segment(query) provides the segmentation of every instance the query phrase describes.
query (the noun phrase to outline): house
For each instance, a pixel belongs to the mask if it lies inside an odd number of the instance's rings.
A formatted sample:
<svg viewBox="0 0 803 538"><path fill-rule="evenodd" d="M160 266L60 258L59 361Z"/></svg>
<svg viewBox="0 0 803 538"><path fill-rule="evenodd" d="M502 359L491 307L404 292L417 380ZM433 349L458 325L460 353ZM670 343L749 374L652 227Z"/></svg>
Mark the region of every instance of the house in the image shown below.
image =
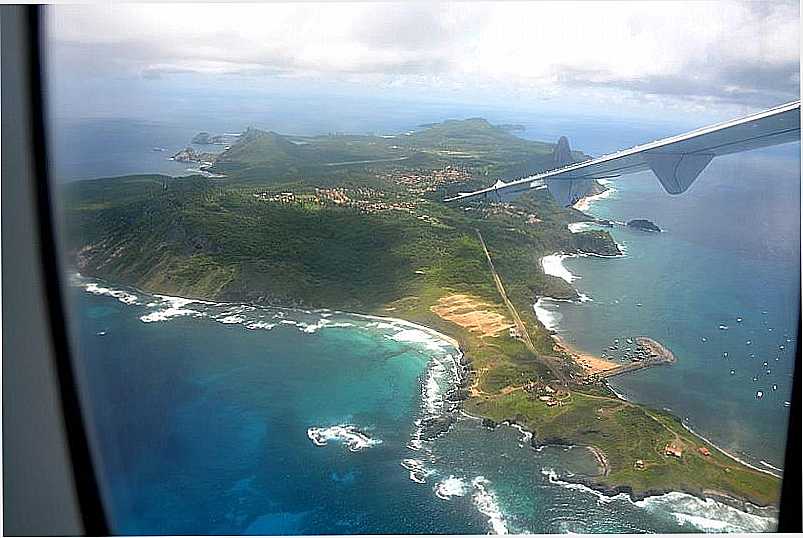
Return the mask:
<svg viewBox="0 0 803 538"><path fill-rule="evenodd" d="M643 460L639 459L637 459L634 463L634 469L639 470L644 470L645 466Z"/></svg>
<svg viewBox="0 0 803 538"><path fill-rule="evenodd" d="M673 442L665 446L665 456L672 456L679 459L682 457L683 447Z"/></svg>
<svg viewBox="0 0 803 538"><path fill-rule="evenodd" d="M711 454L708 448L703 446L701 446L698 448L698 452L702 455L706 457L710 457Z"/></svg>

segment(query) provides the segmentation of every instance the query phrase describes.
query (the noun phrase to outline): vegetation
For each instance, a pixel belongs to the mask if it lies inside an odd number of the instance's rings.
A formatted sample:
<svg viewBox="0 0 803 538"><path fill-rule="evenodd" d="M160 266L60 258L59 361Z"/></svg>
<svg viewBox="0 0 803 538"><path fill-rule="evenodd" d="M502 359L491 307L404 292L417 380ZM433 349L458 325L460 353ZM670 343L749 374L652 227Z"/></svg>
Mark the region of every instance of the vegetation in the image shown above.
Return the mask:
<svg viewBox="0 0 803 538"><path fill-rule="evenodd" d="M595 487L626 486L636 494L680 489L700 495L709 489L762 504L777 502L779 480L737 463L683 429L673 416L617 399L603 384L585 384L575 363L556 348L548 331L537 321L531 305L537 296L572 298L578 295L565 281L543 274L540 258L558 251L615 254L619 251L608 232L569 233L567 223L588 219L575 210L558 207L544 191L526 195L513 204L463 207L440 202L450 194L543 170L553 163L552 145L524 140L481 119L436 123L411 134L392 137L330 135L298 138L249 128L216 162L212 171L227 178L135 176L78 182L64 186L66 250L80 272L160 293L221 300L291 306L324 307L400 317L419 322L456 337L473 367L467 409L495 421L512 420L534 431L538 440L591 445L605 454L607 473L592 479ZM503 331L488 335L436 313L438 301L461 294L483 307L474 314L513 322L511 308L502 301L477 233L482 235L513 308L521 318L532 348L518 335ZM561 405L549 406L526 388L553 383ZM664 447L673 441L686 448L680 458L664 455ZM712 454L704 457L698 447L706 447ZM642 460L644 469L635 469L635 460Z"/></svg>

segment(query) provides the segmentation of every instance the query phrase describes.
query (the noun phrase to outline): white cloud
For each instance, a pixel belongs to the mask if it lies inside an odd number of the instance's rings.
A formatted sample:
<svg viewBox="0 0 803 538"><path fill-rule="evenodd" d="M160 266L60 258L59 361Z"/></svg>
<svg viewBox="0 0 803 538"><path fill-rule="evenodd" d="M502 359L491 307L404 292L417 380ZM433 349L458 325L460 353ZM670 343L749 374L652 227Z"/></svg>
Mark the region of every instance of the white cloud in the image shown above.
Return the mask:
<svg viewBox="0 0 803 538"><path fill-rule="evenodd" d="M178 73L245 74L252 76L321 77L381 86L492 90L499 87L512 94L557 95L566 90L585 92L608 91L636 100L660 96L708 101L720 100L753 104L793 98L799 83L799 6L795 3L673 2L576 2L409 4L207 4L63 6L52 7L50 21L57 57L73 67L74 76L100 75L162 77Z"/></svg>

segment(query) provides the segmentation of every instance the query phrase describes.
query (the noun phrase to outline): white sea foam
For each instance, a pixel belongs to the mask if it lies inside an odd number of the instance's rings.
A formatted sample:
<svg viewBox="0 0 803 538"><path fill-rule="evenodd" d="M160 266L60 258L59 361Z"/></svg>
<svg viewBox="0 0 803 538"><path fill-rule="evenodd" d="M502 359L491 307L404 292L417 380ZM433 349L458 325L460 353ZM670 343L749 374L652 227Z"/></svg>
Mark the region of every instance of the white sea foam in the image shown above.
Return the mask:
<svg viewBox="0 0 803 538"><path fill-rule="evenodd" d="M395 340L395 341L422 344L430 351L441 351L443 348L443 341L436 338L431 334L416 328L412 328L410 329L403 329L388 338Z"/></svg>
<svg viewBox="0 0 803 538"><path fill-rule="evenodd" d="M595 225L591 222L574 222L567 225L570 232L575 233L581 232L586 230L593 229Z"/></svg>
<svg viewBox="0 0 803 538"><path fill-rule="evenodd" d="M537 319L549 330L556 331L559 326L559 322L562 317L560 313L546 308L544 303L553 299L546 297L541 297L533 306Z"/></svg>
<svg viewBox="0 0 803 538"><path fill-rule="evenodd" d="M243 317L238 315L229 315L224 317L215 319L220 322L224 324L239 324L244 322L247 320Z"/></svg>
<svg viewBox="0 0 803 538"><path fill-rule="evenodd" d="M578 278L565 268L562 263L564 259L573 256L562 254L555 254L553 255L544 256L541 260L542 267L545 274L557 277L562 279L569 283L571 283Z"/></svg>
<svg viewBox="0 0 803 538"><path fill-rule="evenodd" d="M490 482L482 476L478 476L472 481L472 485L475 491L473 498L474 504L480 512L489 518L488 521L494 534L508 534L508 530L504 515L500 508L495 493L489 489Z"/></svg>
<svg viewBox="0 0 803 538"><path fill-rule="evenodd" d="M142 316L141 315L140 320L146 323L164 321L176 317L191 315L200 316L206 315L196 310L184 308L187 305L194 303L202 303L199 301L178 297L174 297L157 295L163 301L160 305L161 309Z"/></svg>
<svg viewBox="0 0 803 538"><path fill-rule="evenodd" d="M598 498L598 504L606 504L617 500L629 503L649 511L670 513L680 525L690 525L707 532L762 532L774 530L778 522L773 516L747 512L710 498L703 499L681 492L670 492L662 495L652 496L634 502L627 493L621 493L611 497L584 485L560 480L554 470L542 469L541 473L548 477L550 483L556 484L568 489L590 493ZM756 507L757 511L769 511Z"/></svg>
<svg viewBox="0 0 803 538"><path fill-rule="evenodd" d="M777 525L777 519L769 515L762 515L758 513L749 513L710 498L702 500L688 494L673 492L664 495L646 498L633 504L651 511L662 511L669 512L681 526L692 526L699 530L707 532L763 532L774 531Z"/></svg>
<svg viewBox="0 0 803 538"><path fill-rule="evenodd" d="M378 439L373 439L353 425L338 425L329 427L310 427L307 431L308 438L317 446L326 446L329 441L336 440L341 442L347 446L350 451L355 452L380 444L382 441Z"/></svg>
<svg viewBox="0 0 803 538"><path fill-rule="evenodd" d="M435 415L441 411L443 407L443 399L440 381L447 371L442 362L435 357L427 372L426 378L422 386L422 397L424 409L428 415Z"/></svg>
<svg viewBox="0 0 803 538"><path fill-rule="evenodd" d="M562 480L558 476L557 472L551 469L542 469L541 473L547 477L549 482L556 485L559 485L567 489L589 493L597 498L597 504L607 504L617 500L630 501L629 495L625 493L621 493L613 496L606 495L598 491L581 484Z"/></svg>
<svg viewBox="0 0 803 538"><path fill-rule="evenodd" d="M506 421L503 423L519 431L522 435L519 446L522 447L527 445L531 442L533 437L533 433L524 429L524 428L517 424L512 424Z"/></svg>
<svg viewBox="0 0 803 538"><path fill-rule="evenodd" d="M402 466L409 471L409 479L420 484L426 483L426 477L434 472L425 468L423 461L416 459L404 459L401 463Z"/></svg>
<svg viewBox="0 0 803 538"><path fill-rule="evenodd" d="M126 304L137 304L138 300L137 296L121 290L117 290L99 285L91 282L84 286L85 290L96 295L105 295L113 297Z"/></svg>
<svg viewBox="0 0 803 538"><path fill-rule="evenodd" d="M574 208L580 211L588 211L593 203L597 201L605 199L611 196L615 191L609 184L605 184L608 188L601 193L594 195L581 198L578 202L574 204Z"/></svg>
<svg viewBox="0 0 803 538"><path fill-rule="evenodd" d="M258 322L253 322L246 325L245 324L246 328L254 330L255 329L262 329L269 330L275 327L278 324L261 321L256 321Z"/></svg>
<svg viewBox="0 0 803 538"><path fill-rule="evenodd" d="M449 478L443 480L436 485L434 489L435 495L441 499L446 500L456 496L462 497L468 492L468 486L464 479L456 477L450 474Z"/></svg>
<svg viewBox="0 0 803 538"><path fill-rule="evenodd" d="M778 472L781 473L783 472L783 469L775 466L761 459L760 463L765 466Z"/></svg>
<svg viewBox="0 0 803 538"><path fill-rule="evenodd" d="M323 328L329 328L350 327L354 325L354 324L346 322L335 322L330 320L325 317L323 317L314 323L298 322L298 326L301 331L307 333L314 333Z"/></svg>

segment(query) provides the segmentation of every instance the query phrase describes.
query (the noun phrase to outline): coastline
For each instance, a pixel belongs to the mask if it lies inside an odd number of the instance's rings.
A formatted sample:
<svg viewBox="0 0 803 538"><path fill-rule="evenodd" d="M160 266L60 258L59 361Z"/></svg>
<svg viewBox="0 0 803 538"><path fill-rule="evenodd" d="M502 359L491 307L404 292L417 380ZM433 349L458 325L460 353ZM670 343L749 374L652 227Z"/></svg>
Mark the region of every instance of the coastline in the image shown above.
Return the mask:
<svg viewBox="0 0 803 538"><path fill-rule="evenodd" d="M509 426L520 432L529 442L531 448L537 452L548 447L581 447L589 451L596 461L601 471L596 477L590 476L565 476L559 479L555 476L550 476L550 482L569 487L582 487L597 495L610 499L623 496L633 504L637 504L646 500L680 494L689 496L700 501L707 502L712 501L721 503L748 515L755 515L747 507L765 511L777 511L778 507L774 504L762 505L745 498L741 498L719 491L706 489L702 491L685 490L681 488L673 489L650 489L640 492L634 490L630 485L610 485L599 483L595 478L607 476L610 470L608 461L604 452L593 446L573 443L568 440L550 438L540 442L534 433L513 420L506 420L499 423L493 423L492 429L501 426ZM460 411L469 419L483 421L483 427L490 427L485 419Z"/></svg>
<svg viewBox="0 0 803 538"><path fill-rule="evenodd" d="M235 307L266 308L310 314L332 312L374 321L392 323L421 331L454 347L457 355L452 358L456 368L466 370L463 360L464 356L463 350L456 338L424 325L404 319L370 314L353 313L327 309L316 309L310 310L298 308L256 304L245 302L238 303L217 301L206 298L187 298L153 293L130 286L120 286L136 292L161 297L170 300L182 300L224 307ZM721 502L732 499L728 505L743 511L745 501L723 494L708 496L696 492L679 490L652 490L642 493L636 493L628 486L606 486L587 479L576 477L568 482L586 487L610 498L625 492L633 503L652 497L658 497L673 493L683 493L705 501L709 499ZM538 443L534 433L520 426L519 431L530 436L530 444L535 451L544 446L579 446L575 443L562 443L557 440L550 440L545 443ZM602 476L607 474L608 466L606 456L594 447L586 446L598 461L603 472ZM467 377L458 374L451 386L443 391L444 404L449 391L460 387ZM483 420L482 416L475 416L466 412L461 402L451 402L458 405L451 410L456 411L470 419ZM97 283L111 284L101 279L87 277ZM109 293L104 293L125 303L125 299ZM766 507L755 504L758 508L773 508L772 504ZM614 392L622 400L627 400ZM730 455L718 448L723 454ZM736 457L732 459L741 463ZM112 288L112 292L118 291Z"/></svg>
<svg viewBox="0 0 803 538"><path fill-rule="evenodd" d="M581 350L575 345L570 343L560 335L554 334L550 336L555 341L555 345L567 354L573 357L574 362L581 366L588 376L601 373L621 367L623 364L608 360L594 354Z"/></svg>
<svg viewBox="0 0 803 538"><path fill-rule="evenodd" d="M537 320L549 331L556 350L560 349L570 356L577 365L590 375L621 367L622 365L585 351L567 341L565 337L557 333L560 328L561 315L543 307L542 300L562 301L548 297L540 297L533 305ZM593 479L575 477L567 482L581 485L610 497L624 493L633 501L637 501L674 492L691 495L699 499L719 501L743 512L746 503L758 508L769 509L777 509L777 504L762 505L718 491L708 490L701 492L685 491L681 488L674 490L648 491L638 495L628 486L608 486L596 483ZM571 273L562 263L565 258L582 256L585 254L567 254L559 252L552 255L542 257L540 264L545 274L558 277L570 284L583 277ZM695 437L707 443L727 458L752 470L780 479L783 475L747 462L725 450L694 430L682 421L679 421L683 428ZM590 207L592 202L603 199L611 194L612 189L606 185L606 191L583 198L572 207L585 213ZM664 345L647 337L639 337L648 340L650 348L666 355L668 364L676 361L674 354ZM600 468L607 474L607 460L600 458L599 452L595 447L587 446L600 464ZM642 405L628 399L613 389L608 382L604 381L605 386L620 400L636 405ZM536 439L533 435L532 442L535 447ZM577 230L580 223L574 223ZM570 225L570 231L575 232Z"/></svg>

